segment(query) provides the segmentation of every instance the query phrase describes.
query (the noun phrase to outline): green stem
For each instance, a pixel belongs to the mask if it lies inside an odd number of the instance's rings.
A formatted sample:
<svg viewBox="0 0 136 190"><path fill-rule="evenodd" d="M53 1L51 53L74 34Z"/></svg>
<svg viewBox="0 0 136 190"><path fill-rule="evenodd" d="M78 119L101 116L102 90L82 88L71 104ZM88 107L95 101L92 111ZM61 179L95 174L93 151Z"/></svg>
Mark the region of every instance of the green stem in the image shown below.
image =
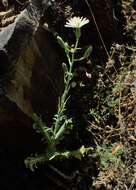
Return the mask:
<svg viewBox="0 0 136 190"><path fill-rule="evenodd" d="M58 131L60 126L59 125L60 120L61 116L62 115L64 110L65 110L66 100L67 102L67 97L69 92L70 86L70 82L73 76L72 75L71 77L73 68L75 53L76 51L78 46L80 35L78 38L76 35L76 41L71 57L71 59L68 52L66 52L67 57L69 66L69 70L68 72L69 74L67 79L66 82L65 86L64 91L61 97L60 102L58 109L56 121L54 128L54 136Z"/></svg>

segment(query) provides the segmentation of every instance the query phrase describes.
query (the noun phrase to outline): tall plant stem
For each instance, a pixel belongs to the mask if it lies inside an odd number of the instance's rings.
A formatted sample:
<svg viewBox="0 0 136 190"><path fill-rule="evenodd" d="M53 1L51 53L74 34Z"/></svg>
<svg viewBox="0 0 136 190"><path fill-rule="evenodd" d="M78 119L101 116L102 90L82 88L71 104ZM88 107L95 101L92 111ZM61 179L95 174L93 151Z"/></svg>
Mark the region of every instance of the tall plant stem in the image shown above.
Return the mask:
<svg viewBox="0 0 136 190"><path fill-rule="evenodd" d="M66 51L66 53L68 61L69 66L68 75L67 79L65 84L64 91L60 99L59 105L58 107L57 116L54 128L54 134L56 134L59 129L59 126L60 118L65 109L66 104L68 97L68 95L70 87L70 83L73 76L72 72L74 63L75 53L77 49L79 41L80 36L76 36L76 42L74 48L72 50L71 58L70 56ZM65 76L66 77L64 72L64 77L66 80ZM77 29L75 30L79 30L81 29Z"/></svg>

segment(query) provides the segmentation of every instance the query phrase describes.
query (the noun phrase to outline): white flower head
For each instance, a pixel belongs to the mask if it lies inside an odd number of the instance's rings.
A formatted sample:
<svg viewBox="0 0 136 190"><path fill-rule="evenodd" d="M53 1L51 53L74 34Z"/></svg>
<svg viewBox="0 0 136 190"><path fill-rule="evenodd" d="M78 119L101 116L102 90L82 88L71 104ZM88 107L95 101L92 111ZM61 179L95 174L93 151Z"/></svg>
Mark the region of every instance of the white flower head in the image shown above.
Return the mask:
<svg viewBox="0 0 136 190"><path fill-rule="evenodd" d="M80 17L76 17L75 15L75 17L68 19L68 20L65 25L65 27L76 28L80 28L85 25L89 23L89 20L86 18Z"/></svg>

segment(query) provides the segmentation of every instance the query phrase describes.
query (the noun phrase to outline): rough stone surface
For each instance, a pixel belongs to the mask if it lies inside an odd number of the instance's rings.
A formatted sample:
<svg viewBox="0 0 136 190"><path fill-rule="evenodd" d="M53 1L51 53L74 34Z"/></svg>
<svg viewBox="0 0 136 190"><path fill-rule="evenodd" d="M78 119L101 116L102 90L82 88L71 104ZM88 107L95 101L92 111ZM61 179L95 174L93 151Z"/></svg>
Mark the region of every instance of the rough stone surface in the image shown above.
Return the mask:
<svg viewBox="0 0 136 190"><path fill-rule="evenodd" d="M42 12L38 11L39 9L37 1L34 1L35 4L28 6L17 18L15 22L4 29L0 34L0 87L1 91L0 98L0 121L1 135L0 142L4 143L8 142L6 136L7 136L10 143L14 142L18 143L24 143L28 142L32 142L31 133L33 133L31 117L34 112L44 117L48 124L53 114L56 109L57 102L57 98L60 94L63 84L62 76L61 61L59 53L59 49L56 44L56 42L52 34L44 29L39 24L39 20ZM36 12L34 5L36 5Z"/></svg>

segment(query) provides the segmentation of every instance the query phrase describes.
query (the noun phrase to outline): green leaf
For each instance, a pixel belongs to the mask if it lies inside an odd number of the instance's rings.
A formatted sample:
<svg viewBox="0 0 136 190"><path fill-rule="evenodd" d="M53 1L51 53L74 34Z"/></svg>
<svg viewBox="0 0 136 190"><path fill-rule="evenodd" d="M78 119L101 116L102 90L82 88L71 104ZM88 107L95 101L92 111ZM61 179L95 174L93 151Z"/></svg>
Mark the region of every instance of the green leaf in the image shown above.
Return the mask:
<svg viewBox="0 0 136 190"><path fill-rule="evenodd" d="M30 169L32 171L33 171L38 167L36 166L40 163L43 163L47 161L48 161L48 156L47 158L46 154L42 154L40 155L35 155L34 157L30 157L26 158L25 163L26 167Z"/></svg>
<svg viewBox="0 0 136 190"><path fill-rule="evenodd" d="M55 149L50 150L49 148L46 152L47 153L45 153L38 155L36 153L36 155L32 157L28 157L25 161L25 163L26 167L30 169L31 171L35 171L33 170L36 169L38 164L42 164L42 163L51 161L52 160L57 160L68 159L73 157L79 159L81 159L84 155L89 153L91 149L92 150L94 149L90 147L88 148L84 148L86 147L82 146L78 149L73 151L67 151L67 150L63 152L56 151Z"/></svg>
<svg viewBox="0 0 136 190"><path fill-rule="evenodd" d="M83 146L82 145L79 149L72 151L57 152L54 152L54 156L53 154L49 159L50 160L54 160L52 159L58 160L65 159L74 158L81 159L84 155L89 153L89 152L93 150L93 148L91 147L86 148Z"/></svg>
<svg viewBox="0 0 136 190"><path fill-rule="evenodd" d="M52 129L47 127L42 121L40 117L39 117L35 114L33 114L33 118L35 122L33 125L33 127L36 131L37 133L41 133L43 135L43 139L47 141L48 145L49 144L53 143L51 142L52 140L53 133Z"/></svg>
<svg viewBox="0 0 136 190"><path fill-rule="evenodd" d="M55 140L62 140L65 136L66 132L67 134L69 130L73 128L72 121L73 120L69 119L65 121L64 122L62 126L60 126L60 128L57 132L55 136Z"/></svg>
<svg viewBox="0 0 136 190"><path fill-rule="evenodd" d="M65 43L61 37L59 36L57 36L58 43L61 47L65 49Z"/></svg>
<svg viewBox="0 0 136 190"><path fill-rule="evenodd" d="M57 36L58 43L65 51L67 54L70 50L68 49L70 48L67 42L66 42L59 36Z"/></svg>
<svg viewBox="0 0 136 190"><path fill-rule="evenodd" d="M90 55L92 51L92 46L89 46L86 50L83 56L84 59L87 59Z"/></svg>

